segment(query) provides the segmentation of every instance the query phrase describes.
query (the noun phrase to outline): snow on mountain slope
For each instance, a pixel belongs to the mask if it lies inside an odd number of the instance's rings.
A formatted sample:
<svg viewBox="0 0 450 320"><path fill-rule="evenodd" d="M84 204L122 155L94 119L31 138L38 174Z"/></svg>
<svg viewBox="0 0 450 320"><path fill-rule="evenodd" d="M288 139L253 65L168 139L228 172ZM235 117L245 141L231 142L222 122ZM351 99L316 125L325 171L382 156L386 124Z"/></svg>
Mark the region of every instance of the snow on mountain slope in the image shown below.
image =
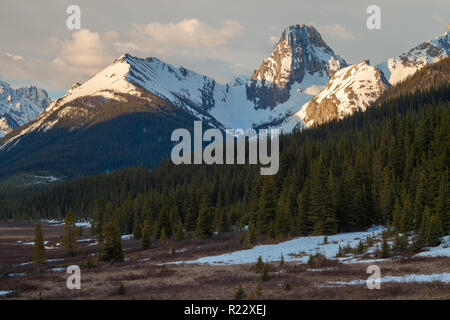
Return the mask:
<svg viewBox="0 0 450 320"><path fill-rule="evenodd" d="M252 77L242 76L227 84L218 83L213 79L182 67L178 68L154 58L144 59L125 54L117 59L110 65L83 84L76 83L63 97L51 104L39 118L5 143L9 144L25 134L35 130L44 131L53 127L63 119L84 117L87 110L73 102L77 99L87 97L99 97L123 101L123 94L142 97L142 89L174 105L187 111L194 116L216 127L225 128L240 128L245 129L266 126L274 126L299 111L299 107L314 97L327 82L332 74L346 64L344 60L335 54L325 43L318 32L312 27L297 24L286 29L283 33L271 56L264 61L259 70L255 71Z"/></svg>
<svg viewBox="0 0 450 320"><path fill-rule="evenodd" d="M334 119L341 119L357 111L365 111L367 107L379 97L383 91L387 89L390 85L380 70L370 65L367 60L359 63L342 69L335 73L322 91L310 101L303 105L300 111L288 119L286 123L283 127L283 131L290 131L301 122L309 126L324 123Z"/></svg>
<svg viewBox="0 0 450 320"><path fill-rule="evenodd" d="M404 80L407 76L411 75L426 65L434 63L450 55L450 44L449 23L443 35L439 36L432 40L424 42L413 48L407 52L397 57L392 58L376 66L381 69L388 80L392 85L400 81Z"/></svg>
<svg viewBox="0 0 450 320"><path fill-rule="evenodd" d="M4 81L0 81L0 136L4 136L11 131L16 128L23 125L32 120L48 106L51 101L46 91L32 86L16 89L12 89L10 85Z"/></svg>

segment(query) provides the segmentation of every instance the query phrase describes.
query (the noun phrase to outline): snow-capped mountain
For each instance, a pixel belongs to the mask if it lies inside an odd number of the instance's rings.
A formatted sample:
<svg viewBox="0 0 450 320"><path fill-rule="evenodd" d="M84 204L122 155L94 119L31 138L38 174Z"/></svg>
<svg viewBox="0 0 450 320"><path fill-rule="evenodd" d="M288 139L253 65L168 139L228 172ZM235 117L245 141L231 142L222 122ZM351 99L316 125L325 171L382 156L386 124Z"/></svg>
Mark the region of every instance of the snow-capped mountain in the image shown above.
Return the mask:
<svg viewBox="0 0 450 320"><path fill-rule="evenodd" d="M273 52L250 77L242 76L227 84L218 83L213 79L182 67L177 68L156 58L144 59L125 54L117 59L109 66L84 83L77 83L61 98L54 102L31 124L15 135L9 142L32 131L45 131L70 118L79 118L79 126L85 125L89 110L84 106L77 105L76 100L87 97L123 101L123 94L143 98L142 89L188 112L195 117L204 121L213 126L221 128L247 128L275 125L282 122L289 116L299 111L299 107L314 97L328 81L330 76L346 65L346 61L334 53L312 26L296 25L285 29Z"/></svg>
<svg viewBox="0 0 450 320"><path fill-rule="evenodd" d="M407 52L377 65L377 67L381 69L388 80L392 85L403 80L417 71L426 65L434 63L450 55L450 33L449 35L450 23L443 34L430 41L426 41L418 45Z"/></svg>
<svg viewBox="0 0 450 320"><path fill-rule="evenodd" d="M130 165L156 163L170 155L171 145L170 137L173 130L180 127L192 129L194 120L202 119L206 127L243 129L254 128L281 128L286 134L295 128L319 124L335 119L340 119L357 111L365 111L391 84L387 79L394 80L416 71L423 65L448 54L448 34L424 43L398 59L411 59L411 68L406 71L405 66L392 68L373 67L366 61L350 66L325 43L315 28L303 25L295 25L285 29L272 52L250 76L242 75L225 84L219 83L213 79L182 67L175 67L156 58L139 58L125 53L103 70L84 83L75 83L62 98L52 102L36 119L12 132L0 142L0 175L11 172L7 165L16 170L28 170L36 167L63 172L68 175L88 174ZM24 124L23 118L13 116L12 112L0 122L0 130L8 131ZM34 99L31 88L28 95L20 92L39 105L46 105L40 99ZM68 166L69 161L74 161L78 167ZM33 163L28 163L27 158L33 158ZM386 66L396 64L390 61Z"/></svg>
<svg viewBox="0 0 450 320"><path fill-rule="evenodd" d="M12 89L10 85L4 81L0 81L0 136L3 136L20 126L21 126L36 118L36 116L40 113L50 104L51 100L45 90L37 88L33 86L25 87L17 89Z"/></svg>
<svg viewBox="0 0 450 320"><path fill-rule="evenodd" d="M319 33L313 26L296 25L289 27L283 31L281 38L268 58L264 59L259 69L254 71L252 75L252 80L247 91L248 98L255 102L256 108L274 108L277 104L286 102L297 92L315 85L320 86L327 82L331 75L343 67L347 66L345 60L335 54L331 48L324 42ZM296 83L305 85L292 92L292 87Z"/></svg>
<svg viewBox="0 0 450 320"><path fill-rule="evenodd" d="M290 131L295 127L303 124L310 126L317 124L321 124L336 119L341 119L357 111L365 111L367 107L371 105L390 85L381 71L377 68L370 66L369 61L366 60L342 69L336 72L331 78L327 85L311 100L302 106L301 110L293 116L289 118L283 128L284 131Z"/></svg>

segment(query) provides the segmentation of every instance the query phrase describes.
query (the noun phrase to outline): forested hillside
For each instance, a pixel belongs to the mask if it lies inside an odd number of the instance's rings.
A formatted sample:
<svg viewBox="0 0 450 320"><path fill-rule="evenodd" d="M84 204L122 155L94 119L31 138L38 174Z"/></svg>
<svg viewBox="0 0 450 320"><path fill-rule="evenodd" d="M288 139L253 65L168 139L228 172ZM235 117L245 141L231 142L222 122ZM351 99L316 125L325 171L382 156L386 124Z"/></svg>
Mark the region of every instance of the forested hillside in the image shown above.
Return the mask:
<svg viewBox="0 0 450 320"><path fill-rule="evenodd" d="M183 165L175 166L168 161L151 171L143 167L123 169L115 172L88 177L63 184L33 195L23 200L1 200L0 213L3 219L60 218L71 208L78 218L92 218L99 228L112 216L124 233L140 233L145 222L150 227L153 238L171 236L178 232L190 232L200 238L212 236L213 232L249 225L249 241L259 235L274 238L298 235L326 234L363 229L373 224L392 224L401 232L413 230L441 235L449 233L450 223L448 179L450 123L449 101L450 84L446 83L439 87L421 91L387 100L378 107L373 107L344 119L281 137L280 170L276 176L261 176L258 165L229 165L207 166ZM414 76L406 81L416 81ZM404 90L395 86L393 90Z"/></svg>

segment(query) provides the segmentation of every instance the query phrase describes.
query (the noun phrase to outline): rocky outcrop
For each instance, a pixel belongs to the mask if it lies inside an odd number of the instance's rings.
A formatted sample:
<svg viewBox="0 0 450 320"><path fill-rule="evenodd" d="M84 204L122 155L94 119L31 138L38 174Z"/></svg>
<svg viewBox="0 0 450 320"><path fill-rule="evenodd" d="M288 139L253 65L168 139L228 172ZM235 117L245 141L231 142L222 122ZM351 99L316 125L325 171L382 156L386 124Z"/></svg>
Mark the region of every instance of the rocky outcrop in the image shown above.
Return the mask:
<svg viewBox="0 0 450 320"><path fill-rule="evenodd" d="M324 89L315 97L303 106L301 110L296 116L308 126L320 124L336 119L341 119L357 111L365 111L390 85L380 70L370 65L368 60L342 69L334 74Z"/></svg>

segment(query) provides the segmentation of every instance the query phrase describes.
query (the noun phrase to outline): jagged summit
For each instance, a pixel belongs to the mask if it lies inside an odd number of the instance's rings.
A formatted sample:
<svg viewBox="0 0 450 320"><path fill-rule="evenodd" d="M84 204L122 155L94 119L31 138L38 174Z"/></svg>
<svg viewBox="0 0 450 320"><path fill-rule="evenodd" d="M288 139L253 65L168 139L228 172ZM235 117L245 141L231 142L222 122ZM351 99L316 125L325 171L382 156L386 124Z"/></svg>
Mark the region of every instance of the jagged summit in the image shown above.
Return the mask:
<svg viewBox="0 0 450 320"><path fill-rule="evenodd" d="M2 123L0 127L0 138L16 128L23 125L32 120L50 104L51 100L45 90L38 88L34 86L30 86L14 89L6 82L0 80L0 120Z"/></svg>
<svg viewBox="0 0 450 320"><path fill-rule="evenodd" d="M252 73L252 81L248 86L247 93L247 97L254 102L257 108L262 109L272 109L278 105L289 101L296 93L291 90L296 84L295 92L302 92L313 86L319 87L325 85L333 74L338 70L348 65L344 59L334 53L332 49L325 43L320 34L314 27L301 24L290 26L284 30L279 41L275 46L270 56L263 60L259 68Z"/></svg>
<svg viewBox="0 0 450 320"><path fill-rule="evenodd" d="M447 35L447 34L450 29L450 23L449 23L446 28L443 34L443 35Z"/></svg>
<svg viewBox="0 0 450 320"><path fill-rule="evenodd" d="M255 70L252 76L252 80L257 80L283 88L290 85L294 82L302 82L306 72L323 76L330 76L343 67L347 65L344 59L335 54L331 48L325 43L320 34L314 27L301 24L290 26L284 30L278 43L276 44L272 53L268 58L264 59L259 69Z"/></svg>

